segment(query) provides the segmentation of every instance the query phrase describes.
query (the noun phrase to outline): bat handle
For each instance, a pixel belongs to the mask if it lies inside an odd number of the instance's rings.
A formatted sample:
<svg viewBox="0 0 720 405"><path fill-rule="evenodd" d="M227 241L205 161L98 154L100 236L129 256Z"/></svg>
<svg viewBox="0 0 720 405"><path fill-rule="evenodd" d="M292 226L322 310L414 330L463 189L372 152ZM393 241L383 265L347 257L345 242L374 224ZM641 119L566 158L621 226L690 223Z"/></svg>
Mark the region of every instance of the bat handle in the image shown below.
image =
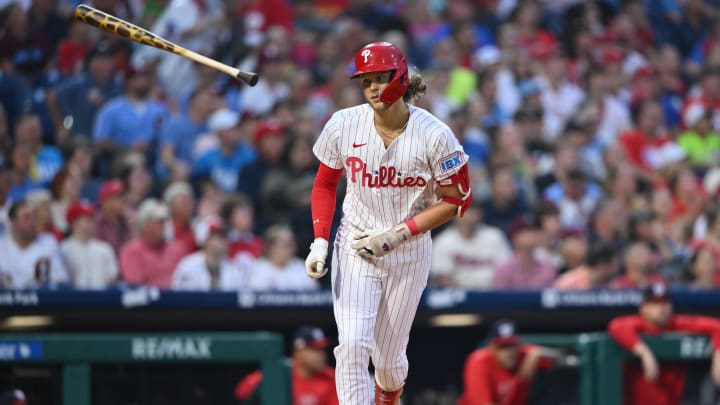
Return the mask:
<svg viewBox="0 0 720 405"><path fill-rule="evenodd" d="M259 77L260 76L256 73L252 73L244 72L241 71L237 73L236 78L245 82L250 86L253 86L257 84Z"/></svg>

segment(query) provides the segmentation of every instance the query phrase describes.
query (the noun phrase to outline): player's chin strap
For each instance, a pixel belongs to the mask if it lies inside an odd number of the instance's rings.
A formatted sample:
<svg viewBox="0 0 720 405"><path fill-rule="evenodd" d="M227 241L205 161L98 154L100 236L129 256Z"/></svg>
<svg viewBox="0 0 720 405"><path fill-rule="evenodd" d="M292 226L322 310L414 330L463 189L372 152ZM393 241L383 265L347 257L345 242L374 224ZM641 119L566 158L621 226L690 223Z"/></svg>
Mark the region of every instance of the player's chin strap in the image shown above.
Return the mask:
<svg viewBox="0 0 720 405"><path fill-rule="evenodd" d="M446 186L457 185L458 191L462 197L458 198L449 196L443 196L441 200L451 204L457 205L457 216L462 217L467 209L472 205L472 191L470 184L468 165L465 164L454 174L438 183L442 186Z"/></svg>

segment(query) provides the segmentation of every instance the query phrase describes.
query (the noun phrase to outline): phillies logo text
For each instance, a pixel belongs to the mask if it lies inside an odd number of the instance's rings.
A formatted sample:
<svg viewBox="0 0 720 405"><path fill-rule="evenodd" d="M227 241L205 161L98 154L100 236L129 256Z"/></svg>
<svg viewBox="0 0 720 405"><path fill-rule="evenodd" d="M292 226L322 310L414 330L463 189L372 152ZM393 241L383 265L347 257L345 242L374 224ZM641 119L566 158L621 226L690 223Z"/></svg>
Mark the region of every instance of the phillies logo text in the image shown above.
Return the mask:
<svg viewBox="0 0 720 405"><path fill-rule="evenodd" d="M361 182L362 186L371 188L394 187L423 187L427 186L427 181L422 177L404 176L398 172L396 168L392 166L381 166L376 170L371 173L367 171L367 165L362 159L355 157L348 157L346 163L350 173L350 181L354 183Z"/></svg>

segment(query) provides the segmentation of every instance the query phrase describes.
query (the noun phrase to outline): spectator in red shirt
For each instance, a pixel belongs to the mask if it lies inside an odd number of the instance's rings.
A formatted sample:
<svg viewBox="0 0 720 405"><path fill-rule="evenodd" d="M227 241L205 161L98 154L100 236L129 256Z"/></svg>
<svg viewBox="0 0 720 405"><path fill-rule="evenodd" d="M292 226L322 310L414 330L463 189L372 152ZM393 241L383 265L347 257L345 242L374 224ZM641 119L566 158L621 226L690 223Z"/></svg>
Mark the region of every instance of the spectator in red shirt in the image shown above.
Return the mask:
<svg viewBox="0 0 720 405"><path fill-rule="evenodd" d="M616 289L623 289L644 288L653 283L666 283L665 278L661 275L656 273L652 263L652 253L646 242L634 242L625 251L623 261L625 273L611 283L610 287Z"/></svg>
<svg viewBox="0 0 720 405"><path fill-rule="evenodd" d="M457 405L521 405L526 403L532 381L538 370L549 369L553 364L553 359L563 360L568 358L561 352L556 350L534 345L523 344L516 332L516 326L514 322L507 320L502 320L493 324L490 333L490 343L488 347L478 349L471 353L466 361L464 371L464 391Z"/></svg>
<svg viewBox="0 0 720 405"><path fill-rule="evenodd" d="M319 327L302 326L295 332L292 343L293 347L291 380L292 388L292 403L296 405L308 404L319 405L335 405L339 404L335 386L335 370L327 365L327 348L332 344ZM235 398L244 405L259 404L259 386L263 377L261 371L255 371L244 378L235 387Z"/></svg>
<svg viewBox="0 0 720 405"><path fill-rule="evenodd" d="M675 405L681 403L685 382L686 364L674 363L659 365L655 356L647 345L642 341L641 335L656 335L668 332L682 332L708 335L712 341L713 352L711 370L712 378L716 385L720 385L720 323L717 319L703 316L673 314L671 298L664 283L655 283L644 289L643 300L639 309L639 314L623 316L613 319L608 326L609 334L619 345L639 356L640 363L630 362L625 363L623 379L625 383L624 392L624 401L626 405L636 404Z"/></svg>
<svg viewBox="0 0 720 405"><path fill-rule="evenodd" d="M187 252L184 243L178 240L166 242L164 234L164 225L169 216L167 206L154 199L148 199L141 204L136 222L140 230L140 234L125 244L122 248L120 254L120 267L123 278L129 283L147 285L163 288L169 288L174 269L178 263Z"/></svg>
<svg viewBox="0 0 720 405"><path fill-rule="evenodd" d="M653 170L658 169L662 163L663 151L662 147L666 144L675 144L672 140L665 132L663 126L663 114L662 109L658 102L651 100L646 100L639 103L633 110L633 120L635 124L635 128L622 134L619 140L622 147L630 163L636 167L649 173Z"/></svg>

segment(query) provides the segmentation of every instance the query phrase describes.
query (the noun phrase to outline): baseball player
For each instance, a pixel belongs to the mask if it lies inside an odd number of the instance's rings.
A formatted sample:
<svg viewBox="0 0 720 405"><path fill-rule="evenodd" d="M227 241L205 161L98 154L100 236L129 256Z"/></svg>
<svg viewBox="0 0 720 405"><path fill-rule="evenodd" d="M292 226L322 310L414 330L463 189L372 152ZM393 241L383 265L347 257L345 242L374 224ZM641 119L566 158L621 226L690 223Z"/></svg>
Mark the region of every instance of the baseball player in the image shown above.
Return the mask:
<svg viewBox="0 0 720 405"><path fill-rule="evenodd" d="M306 261L307 274L317 279L327 272L326 261L338 181L344 169L347 180L347 189L343 204L343 218L335 236L332 260L332 286L335 319L338 326L339 342L334 351L336 359L336 383L340 404L352 405L383 404L398 404L408 371L406 352L411 325L429 274L431 250L430 230L463 213L472 202L466 155L450 128L428 112L411 104L427 90L419 74L410 75L404 56L396 46L385 42L367 44L356 53L354 77L359 79L367 103L338 111L327 122L313 149L321 164L312 190L312 215L315 238ZM371 357L375 368L375 393L367 370ZM436 192L442 197L438 202Z"/></svg>
<svg viewBox="0 0 720 405"><path fill-rule="evenodd" d="M515 322L508 320L500 320L491 325L489 344L472 352L466 360L463 374L464 390L458 405L522 405L527 404L532 382L538 371L546 370L557 364L567 364L576 359L575 355L565 353L561 350L523 343L517 333L517 328Z"/></svg>
<svg viewBox="0 0 720 405"><path fill-rule="evenodd" d="M720 321L714 318L703 316L674 314L670 295L664 283L653 283L644 289L642 302L637 315L618 316L609 323L608 330L611 337L621 346L638 356L641 364L626 362L624 366L624 404L680 405L683 396L686 372L686 364L674 362L660 365L652 351L643 341L641 335L656 335L664 333L691 333L708 335L712 342L712 356L711 373L714 384L720 385Z"/></svg>

